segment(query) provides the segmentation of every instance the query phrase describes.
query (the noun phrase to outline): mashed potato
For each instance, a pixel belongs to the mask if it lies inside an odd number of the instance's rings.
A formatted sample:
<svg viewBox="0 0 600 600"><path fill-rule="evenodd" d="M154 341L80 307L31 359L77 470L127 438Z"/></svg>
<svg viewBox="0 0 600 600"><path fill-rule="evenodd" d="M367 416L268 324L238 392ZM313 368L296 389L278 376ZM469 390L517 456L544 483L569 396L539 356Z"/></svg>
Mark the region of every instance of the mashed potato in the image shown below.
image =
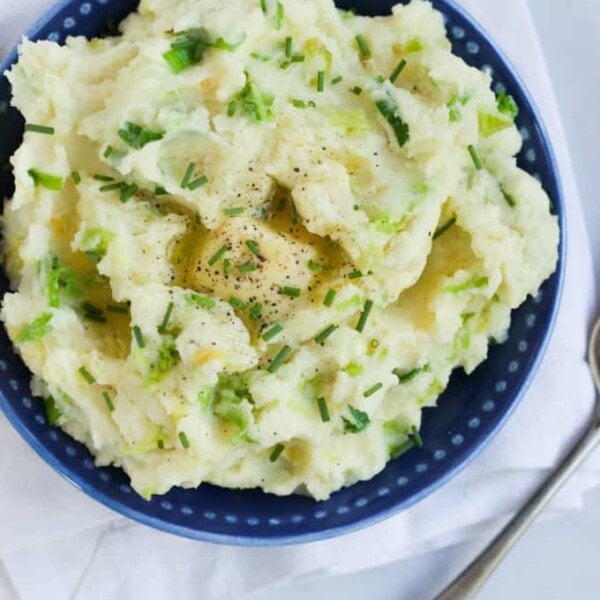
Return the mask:
<svg viewBox="0 0 600 600"><path fill-rule="evenodd" d="M172 486L195 487L204 481L233 488L259 487L277 494L305 493L322 500L339 488L369 478L413 444L418 444L421 408L434 405L456 366L471 372L486 356L489 339L503 340L512 311L555 270L559 229L540 184L515 166L521 140L513 120L518 109L510 96L492 94L489 77L452 55L441 15L419 0L383 18L362 18L338 11L331 0L142 0L138 11L122 23L120 37L91 40L71 38L65 44L23 42L18 63L9 73L16 104L28 123L22 146L12 158L17 188L4 213L5 263L14 291L4 296L2 318L14 343L34 375L32 391L46 400L49 419L89 447L99 465L120 465L143 497L167 492Z"/></svg>

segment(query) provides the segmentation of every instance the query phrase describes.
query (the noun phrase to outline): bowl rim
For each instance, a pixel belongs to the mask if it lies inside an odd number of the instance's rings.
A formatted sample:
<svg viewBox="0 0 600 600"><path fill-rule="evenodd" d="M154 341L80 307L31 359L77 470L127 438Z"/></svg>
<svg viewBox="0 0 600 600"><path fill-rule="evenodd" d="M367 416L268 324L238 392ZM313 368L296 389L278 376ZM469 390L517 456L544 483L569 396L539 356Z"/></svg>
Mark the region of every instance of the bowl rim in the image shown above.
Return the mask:
<svg viewBox="0 0 600 600"><path fill-rule="evenodd" d="M122 516L160 531L196 541L244 547L260 547L281 546L317 542L348 534L383 521L406 510L445 485L478 456L496 437L521 402L538 372L553 334L564 291L567 253L567 219L562 172L555 153L548 130L537 104L519 72L492 36L468 11L453 0L433 0L434 8L448 9L470 24L480 37L486 40L498 58L504 65L528 104L529 111L539 130L540 144L547 159L549 171L556 187L556 194L553 199L559 226L559 244L556 270L550 277L556 277L556 286L548 321L541 337L536 355L520 387L501 414L467 453L442 475L405 500L376 513L346 524L307 533L287 534L276 536L241 536L224 533L216 533L179 525L130 507L79 477L53 453L44 447L33 432L27 428L2 392L0 392L0 408L12 426L41 459L58 474L89 497ZM58 0L34 22L22 36L26 39L35 39L43 28L66 8L78 0ZM20 43L17 43L0 62L0 77L18 60Z"/></svg>

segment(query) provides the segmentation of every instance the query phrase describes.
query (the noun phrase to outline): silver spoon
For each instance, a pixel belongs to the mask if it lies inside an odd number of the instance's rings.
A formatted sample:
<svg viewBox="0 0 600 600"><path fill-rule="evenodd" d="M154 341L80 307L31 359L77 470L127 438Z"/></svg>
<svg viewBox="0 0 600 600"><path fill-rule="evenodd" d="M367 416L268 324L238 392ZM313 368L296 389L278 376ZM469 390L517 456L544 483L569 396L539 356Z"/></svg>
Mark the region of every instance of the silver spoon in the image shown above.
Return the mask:
<svg viewBox="0 0 600 600"><path fill-rule="evenodd" d="M591 335L588 350L588 361L597 392L595 405L590 424L560 464L524 506L477 558L443 591L434 600L460 600L474 598L508 552L562 486L600 442L600 318L595 324Z"/></svg>

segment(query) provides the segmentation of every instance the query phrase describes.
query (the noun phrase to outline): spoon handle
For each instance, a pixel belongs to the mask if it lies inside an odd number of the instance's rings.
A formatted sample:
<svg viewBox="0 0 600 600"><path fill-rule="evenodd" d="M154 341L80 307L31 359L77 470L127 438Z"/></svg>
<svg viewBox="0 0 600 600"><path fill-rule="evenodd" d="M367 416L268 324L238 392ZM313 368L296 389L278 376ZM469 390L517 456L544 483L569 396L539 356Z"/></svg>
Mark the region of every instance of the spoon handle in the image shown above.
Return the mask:
<svg viewBox="0 0 600 600"><path fill-rule="evenodd" d="M460 600L474 598L477 593L499 564L510 549L557 492L583 461L594 449L600 441L600 422L596 418L564 459L523 507L486 548L450 585L437 596L434 600Z"/></svg>

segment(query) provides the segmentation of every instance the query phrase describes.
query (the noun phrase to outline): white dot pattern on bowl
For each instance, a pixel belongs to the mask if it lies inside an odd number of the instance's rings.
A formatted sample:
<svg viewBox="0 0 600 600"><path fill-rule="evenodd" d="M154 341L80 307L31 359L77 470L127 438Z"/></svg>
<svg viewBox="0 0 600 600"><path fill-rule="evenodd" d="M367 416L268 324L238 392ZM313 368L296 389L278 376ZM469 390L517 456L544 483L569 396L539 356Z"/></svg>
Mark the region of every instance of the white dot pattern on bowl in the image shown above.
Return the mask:
<svg viewBox="0 0 600 600"><path fill-rule="evenodd" d="M194 514L194 512L192 508L189 506L185 505L180 508L180 511L183 515L190 516Z"/></svg>
<svg viewBox="0 0 600 600"><path fill-rule="evenodd" d="M23 406L28 409L31 409L33 405L32 399L28 397L23 397L21 403L22 401Z"/></svg>
<svg viewBox="0 0 600 600"><path fill-rule="evenodd" d="M110 482L112 478L110 473L107 471L103 471L100 471L99 478L105 483L106 483Z"/></svg>
<svg viewBox="0 0 600 600"><path fill-rule="evenodd" d="M505 392L507 388L507 384L505 380L500 380L496 382L495 386L495 390L497 393L501 393Z"/></svg>
<svg viewBox="0 0 600 600"><path fill-rule="evenodd" d="M0 104L0 114L3 114L7 112L8 108L8 102L4 101L1 101ZM6 370L6 365L5 361L2 361L0 364L4 364L4 368L2 368L2 370Z"/></svg>
<svg viewBox="0 0 600 600"><path fill-rule="evenodd" d="M537 158L536 151L532 148L530 148L526 151L525 156L526 160L531 163L535 162Z"/></svg>
<svg viewBox="0 0 600 600"><path fill-rule="evenodd" d="M456 446L460 446L463 443L464 439L463 435L461 434L457 434L453 436L451 440L452 444Z"/></svg>
<svg viewBox="0 0 600 600"><path fill-rule="evenodd" d="M323 510L319 510L314 513L314 517L319 520L323 519L327 516L327 512Z"/></svg>
<svg viewBox="0 0 600 600"><path fill-rule="evenodd" d="M57 432L55 430L51 430L48 435L49 435L49 438L54 442L58 441L59 437Z"/></svg>
<svg viewBox="0 0 600 600"><path fill-rule="evenodd" d="M76 22L74 18L72 17L67 17L64 21L62 26L66 29L71 29L75 26Z"/></svg>
<svg viewBox="0 0 600 600"><path fill-rule="evenodd" d="M446 453L445 450L441 449L438 449L434 452L433 456L435 460L440 461L438 460L442 460L446 457Z"/></svg>
<svg viewBox="0 0 600 600"><path fill-rule="evenodd" d="M355 505L357 508L361 508L362 507L367 506L368 502L367 498L361 497L355 501Z"/></svg>
<svg viewBox="0 0 600 600"><path fill-rule="evenodd" d="M17 380L13 378L11 378L8 383L9 383L10 388L15 391L18 391L19 389L19 384Z"/></svg>
<svg viewBox="0 0 600 600"><path fill-rule="evenodd" d="M494 410L495 406L495 404L493 400L489 399L482 404L482 409L484 412L488 412L488 413Z"/></svg>
<svg viewBox="0 0 600 600"><path fill-rule="evenodd" d="M85 2L83 3L82 3L79 10L82 15L86 15L90 14L92 10L92 6L89 2Z"/></svg>
<svg viewBox="0 0 600 600"><path fill-rule="evenodd" d="M388 487L382 487L377 490L377 495L381 497L388 495L390 490L389 489Z"/></svg>
<svg viewBox="0 0 600 600"><path fill-rule="evenodd" d="M258 518L254 517L249 517L246 519L246 523L249 525L254 527L255 526L259 525L260 521Z"/></svg>
<svg viewBox="0 0 600 600"><path fill-rule="evenodd" d="M272 517L268 519L268 524L272 526L277 526L281 525L281 519L280 519L276 517Z"/></svg>
<svg viewBox="0 0 600 600"><path fill-rule="evenodd" d="M237 519L238 520L236 516L232 514L226 514L224 518L227 523L233 524L237 523Z"/></svg>
<svg viewBox="0 0 600 600"><path fill-rule="evenodd" d="M74 446L70 445L67 445L65 449L66 454L70 457L75 457L77 454L77 452Z"/></svg>
<svg viewBox="0 0 600 600"><path fill-rule="evenodd" d="M526 322L527 326L531 328L532 327L535 325L536 321L536 315L533 313L529 313L526 318Z"/></svg>
<svg viewBox="0 0 600 600"><path fill-rule="evenodd" d="M465 31L462 27L456 26L451 29L451 34L455 39L460 40L464 38L465 36Z"/></svg>
<svg viewBox="0 0 600 600"><path fill-rule="evenodd" d="M83 462L84 467L88 470L93 470L94 468L94 464L92 460L88 458L85 458Z"/></svg>
<svg viewBox="0 0 600 600"><path fill-rule="evenodd" d="M508 371L511 373L515 373L517 372L519 368L519 364L518 361L514 360L512 360L511 362L510 360L508 367Z"/></svg>
<svg viewBox="0 0 600 600"><path fill-rule="evenodd" d="M490 65L486 64L481 67L481 69L482 71L491 77L493 77L494 73L494 71L492 67Z"/></svg>
<svg viewBox="0 0 600 600"><path fill-rule="evenodd" d="M469 54L474 55L478 54L480 49L478 43L473 41L469 41L466 45L466 49Z"/></svg>
<svg viewBox="0 0 600 600"><path fill-rule="evenodd" d="M502 93L506 93L506 88L504 84L500 82L496 82L493 87L494 91L498 94Z"/></svg>
<svg viewBox="0 0 600 600"><path fill-rule="evenodd" d="M415 471L418 473L423 473L427 471L428 469L428 465L425 463L420 463L415 466Z"/></svg>
<svg viewBox="0 0 600 600"><path fill-rule="evenodd" d="M397 486L402 487L407 485L409 481L407 477L403 476L402 476L398 478L397 478L396 482Z"/></svg>
<svg viewBox="0 0 600 600"><path fill-rule="evenodd" d="M478 417L474 417L470 419L468 423L468 427L471 429L477 429L480 425L481 422L479 418Z"/></svg>
<svg viewBox="0 0 600 600"><path fill-rule="evenodd" d="M527 341L523 340L519 341L517 348L519 352L523 353L527 351L528 349L528 345Z"/></svg>
<svg viewBox="0 0 600 600"><path fill-rule="evenodd" d="M211 511L204 511L203 514L204 518L208 519L209 520L214 520L216 517L216 513L215 513Z"/></svg>
<svg viewBox="0 0 600 600"><path fill-rule="evenodd" d="M349 507L345 505L341 505L343 506L338 507L336 512L339 514L347 514L349 511Z"/></svg>
<svg viewBox="0 0 600 600"><path fill-rule="evenodd" d="M296 514L298 515L293 515L290 520L292 524L298 524L303 522L304 520L304 516L300 514Z"/></svg>
<svg viewBox="0 0 600 600"><path fill-rule="evenodd" d="M132 491L131 487L125 484L121 484L119 487L119 489L123 494L127 494L128 495L132 493Z"/></svg>
<svg viewBox="0 0 600 600"><path fill-rule="evenodd" d="M35 421L40 425L44 425L46 424L46 420L44 416L40 413L37 413L34 418L35 418Z"/></svg>
<svg viewBox="0 0 600 600"><path fill-rule="evenodd" d="M58 32L54 31L47 36L48 41L57 42L60 40L60 35Z"/></svg>

